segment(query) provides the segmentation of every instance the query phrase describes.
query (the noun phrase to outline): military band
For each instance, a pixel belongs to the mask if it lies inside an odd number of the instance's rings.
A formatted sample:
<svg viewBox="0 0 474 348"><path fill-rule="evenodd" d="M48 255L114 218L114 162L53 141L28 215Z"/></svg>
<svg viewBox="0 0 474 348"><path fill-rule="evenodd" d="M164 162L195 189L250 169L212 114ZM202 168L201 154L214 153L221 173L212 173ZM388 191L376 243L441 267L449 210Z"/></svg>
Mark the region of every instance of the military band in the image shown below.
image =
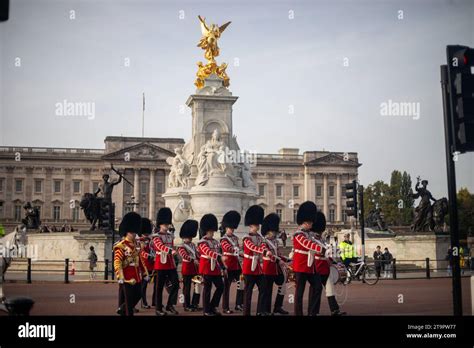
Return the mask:
<svg viewBox="0 0 474 348"><path fill-rule="evenodd" d="M119 228L122 239L114 245L114 269L119 285L119 308L116 312L122 315L133 315L136 304L142 299L142 308L148 309L146 290L152 273L155 281L153 303L157 315L179 315L175 307L178 300L179 282L176 257L181 262L182 290L182 302L185 313L199 311L199 302L202 295L204 316L222 315L218 309L222 297L222 309L225 314L232 314L230 302L230 292L233 281L237 284L234 310L247 316L251 315L252 294L256 285L258 292L256 315L261 316L290 314L283 308L289 273L293 269L295 284L294 315L303 315L303 300L306 284L309 283L307 316L319 315L322 290L324 285L331 315L342 315L334 293L334 286L339 276L333 260L326 253L327 246L322 239L326 224L325 215L319 212L313 202L307 201L299 207L296 218L298 227L293 236L293 251L288 258L280 253L278 244L280 217L273 212L264 217L264 209L257 205L250 206L245 214L244 223L248 228L248 232L240 242L235 232L241 221L240 212L230 210L222 217L220 241L214 238L215 232L219 230L217 217L212 214L204 214L199 223L195 220L186 220L181 226L179 235L182 242L176 249L172 224L172 211L167 207L158 210L155 230L151 221L133 212L124 216ZM166 286L168 293L167 304L163 306L163 290ZM198 231L200 240L194 244ZM275 284L278 292L273 297Z"/></svg>

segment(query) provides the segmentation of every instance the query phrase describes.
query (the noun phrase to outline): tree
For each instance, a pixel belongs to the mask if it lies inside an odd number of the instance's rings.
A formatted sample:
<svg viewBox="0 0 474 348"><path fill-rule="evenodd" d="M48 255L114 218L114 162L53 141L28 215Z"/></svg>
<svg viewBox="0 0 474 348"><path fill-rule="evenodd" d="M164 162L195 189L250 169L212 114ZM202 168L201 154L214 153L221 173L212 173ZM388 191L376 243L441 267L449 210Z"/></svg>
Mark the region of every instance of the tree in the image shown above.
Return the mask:
<svg viewBox="0 0 474 348"><path fill-rule="evenodd" d="M458 215L459 230L461 239L474 235L474 194L471 194L467 188L462 188L457 192Z"/></svg>

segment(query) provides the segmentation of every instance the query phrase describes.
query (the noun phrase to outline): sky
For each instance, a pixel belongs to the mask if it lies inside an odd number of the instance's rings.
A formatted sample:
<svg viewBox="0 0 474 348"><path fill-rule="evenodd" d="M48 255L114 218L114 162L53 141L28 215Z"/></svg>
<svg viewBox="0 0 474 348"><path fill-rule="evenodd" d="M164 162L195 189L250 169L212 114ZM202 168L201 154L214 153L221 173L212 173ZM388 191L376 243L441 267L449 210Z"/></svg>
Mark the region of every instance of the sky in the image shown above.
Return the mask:
<svg viewBox="0 0 474 348"><path fill-rule="evenodd" d="M231 93L239 97L233 109L233 128L241 148L262 153L276 153L282 147L300 148L300 152L321 150L359 153L359 179L364 186L379 180L389 181L392 170L407 171L415 182L417 175L430 181L429 187L435 197L447 196L444 132L439 66L446 63L445 49L447 44L461 44L474 47L474 1L465 0L355 1L218 1L84 0L80 1L38 0L11 0L10 20L0 24L0 146L21 146L103 148L104 137L114 135L141 136L142 92L146 95L145 136L189 139L191 135L191 110L184 105L189 95L195 93L194 80L198 61L204 61L203 51L196 46L201 36L197 15L202 15L210 22L220 24L232 21L219 41L221 55L217 59L218 63L227 62ZM459 156L456 166L458 187L467 187L474 193L474 153ZM94 106L93 116L58 114L58 104L65 102L84 102ZM396 103L410 103L413 107L409 115L383 114L381 105L400 105Z"/></svg>

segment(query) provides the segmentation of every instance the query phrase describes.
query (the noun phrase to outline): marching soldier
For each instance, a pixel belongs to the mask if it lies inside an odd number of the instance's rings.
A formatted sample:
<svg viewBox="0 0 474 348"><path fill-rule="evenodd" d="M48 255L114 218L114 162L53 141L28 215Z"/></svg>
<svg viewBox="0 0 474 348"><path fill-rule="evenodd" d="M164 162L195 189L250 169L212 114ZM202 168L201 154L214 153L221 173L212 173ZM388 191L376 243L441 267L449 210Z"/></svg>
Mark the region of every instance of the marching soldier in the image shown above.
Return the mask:
<svg viewBox="0 0 474 348"><path fill-rule="evenodd" d="M233 281L237 281L237 288L235 310L238 311L243 311L243 290L241 287L240 277L242 272L239 258L240 254L240 249L238 237L234 235L234 231L239 225L241 218L240 214L236 211L228 211L223 217L221 228L221 237L220 242L223 254L225 257L225 264L227 268L227 275L224 279L223 309L224 313L229 314L234 313L230 308L229 302L230 292L230 288Z"/></svg>
<svg viewBox="0 0 474 348"><path fill-rule="evenodd" d="M220 252L220 244L217 240L213 238L214 232L218 230L218 222L216 217L212 214L205 214L200 221L200 235L201 239L198 243L198 248L200 255L199 273L203 276L204 287L203 288L203 298L204 316L211 316L222 315L217 309L224 289L224 287L222 276L227 277L226 271L226 267L223 262L223 258ZM213 283L216 288L211 300L211 292Z"/></svg>
<svg viewBox="0 0 474 348"><path fill-rule="evenodd" d="M331 313L332 316L338 316L345 315L345 312L341 312L334 293L334 280L337 280L339 276L337 270L330 266L333 262L331 258L327 256L323 256L319 258L316 258L314 263L315 271L320 275L322 284L324 285L326 295ZM316 219L312 226L310 235L313 241L322 241L322 234L326 228L326 219L324 213L317 211ZM312 286L310 288L310 297L314 290ZM319 315L319 306L316 311Z"/></svg>
<svg viewBox="0 0 474 348"><path fill-rule="evenodd" d="M198 222L195 220L186 220L180 230L180 237L183 241L183 244L178 248L178 252L182 259L182 268L181 273L183 277L184 311L196 311L198 308L200 294L195 290L199 289L199 285L196 284L192 299L191 298L192 278L198 275L199 265L199 254L196 246L191 240L196 237L198 229Z"/></svg>
<svg viewBox="0 0 474 348"><path fill-rule="evenodd" d="M257 285L259 293L258 296L257 315L267 315L264 311L264 288L262 268L260 263L262 256L271 257L272 253L267 248L262 236L258 232L259 229L264 217L264 209L257 205L252 205L247 211L245 215L245 225L249 227L249 234L243 238L244 251L243 270L245 284L244 291L244 308L243 315L247 316L251 316L251 306L252 294L254 286Z"/></svg>
<svg viewBox="0 0 474 348"><path fill-rule="evenodd" d="M179 287L179 281L174 256L176 252L173 247L174 245L174 235L168 231L168 229L172 221L172 213L170 209L166 207L159 209L157 216L157 225L159 230L152 242L152 247L156 252L154 267L157 276L156 289L156 297L155 301L156 307L156 315L163 316L168 314L175 315L179 314L174 307L174 304L177 303L177 299ZM167 280L171 284L169 288L169 295L165 311L163 311L163 290Z"/></svg>
<svg viewBox="0 0 474 348"><path fill-rule="evenodd" d="M296 290L294 306L295 315L303 316L303 299L306 282L309 282L313 289L310 293L308 315L313 316L317 315L317 310L320 304L322 285L319 274L315 272L314 259L321 257L324 253L323 247L319 244L312 241L309 232L316 218L317 208L315 204L310 201L305 201L299 208L297 214L297 223L299 226L294 235L293 241L294 247L293 266L296 282Z"/></svg>
<svg viewBox="0 0 474 348"><path fill-rule="evenodd" d="M275 300L273 314L287 315L290 313L283 309L283 305L284 295L286 291L286 283L287 279L286 270L286 263L288 259L278 253L278 243L277 236L279 229L280 218L277 214L271 213L264 218L261 229L261 233L265 240L266 247L272 252L273 256L263 256L263 268L265 295L264 298L264 312L268 314L271 313L271 303L274 283L278 285L278 291Z"/></svg>
<svg viewBox="0 0 474 348"><path fill-rule="evenodd" d="M130 212L124 216L118 230L123 239L116 243L113 248L114 258L114 269L119 286L119 308L117 312L123 316L133 316L135 306L139 301L141 297L141 283L142 279L140 267L145 271L145 279L148 280L148 275L145 264L138 251L136 241L136 234L141 232L141 219L140 215L134 212Z"/></svg>
<svg viewBox="0 0 474 348"><path fill-rule="evenodd" d="M150 254L150 246L151 240L150 236L153 228L152 223L148 218L142 218L141 227L141 232L138 241L140 247L139 250L141 256L144 261L146 272L150 275L153 273L154 261ZM148 304L147 299L146 292L149 279L143 279L141 287L141 300L142 302L141 307L147 309L151 308Z"/></svg>

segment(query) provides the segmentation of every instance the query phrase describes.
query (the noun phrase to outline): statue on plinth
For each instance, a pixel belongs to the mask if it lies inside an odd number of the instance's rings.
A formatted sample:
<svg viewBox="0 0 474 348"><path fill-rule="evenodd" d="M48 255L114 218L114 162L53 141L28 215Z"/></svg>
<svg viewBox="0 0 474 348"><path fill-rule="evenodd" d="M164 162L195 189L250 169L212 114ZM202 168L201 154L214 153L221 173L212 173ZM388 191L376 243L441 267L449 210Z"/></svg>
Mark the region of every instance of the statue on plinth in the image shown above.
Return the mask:
<svg viewBox="0 0 474 348"><path fill-rule="evenodd" d="M433 231L438 232L442 231L445 216L448 210L448 203L447 198L435 199L427 188L428 182L427 180L422 180L418 176L415 188L416 193L411 196L415 199L422 198L415 210L414 220L411 229L412 231L419 232ZM430 204L432 200L434 204Z"/></svg>
<svg viewBox="0 0 474 348"><path fill-rule="evenodd" d="M381 231L386 231L387 229L383 214L380 208L376 208L378 209L372 210L370 211L366 220L366 226Z"/></svg>
<svg viewBox="0 0 474 348"><path fill-rule="evenodd" d="M183 155L183 152L181 148L175 148L175 157L168 157L166 161L171 167L168 182L168 187L173 188L181 187L184 188L188 188L188 179L191 173L190 165Z"/></svg>
<svg viewBox="0 0 474 348"><path fill-rule="evenodd" d="M24 206L25 213L25 217L26 218L22 219L22 223L26 226L27 229L38 229L41 225L39 209L36 207L31 206L31 202L27 202Z"/></svg>
<svg viewBox="0 0 474 348"><path fill-rule="evenodd" d="M215 24L207 25L204 18L198 15L201 27L202 37L197 46L206 51L204 55L208 62L204 65L201 61L197 63L198 67L197 78L195 82L196 88L201 89L204 85L205 79L212 74L215 74L223 80L223 85L228 88L229 84L229 78L226 73L227 63L222 63L219 67L215 61L215 57L219 56L218 40L223 32L231 22L228 22L220 26Z"/></svg>

